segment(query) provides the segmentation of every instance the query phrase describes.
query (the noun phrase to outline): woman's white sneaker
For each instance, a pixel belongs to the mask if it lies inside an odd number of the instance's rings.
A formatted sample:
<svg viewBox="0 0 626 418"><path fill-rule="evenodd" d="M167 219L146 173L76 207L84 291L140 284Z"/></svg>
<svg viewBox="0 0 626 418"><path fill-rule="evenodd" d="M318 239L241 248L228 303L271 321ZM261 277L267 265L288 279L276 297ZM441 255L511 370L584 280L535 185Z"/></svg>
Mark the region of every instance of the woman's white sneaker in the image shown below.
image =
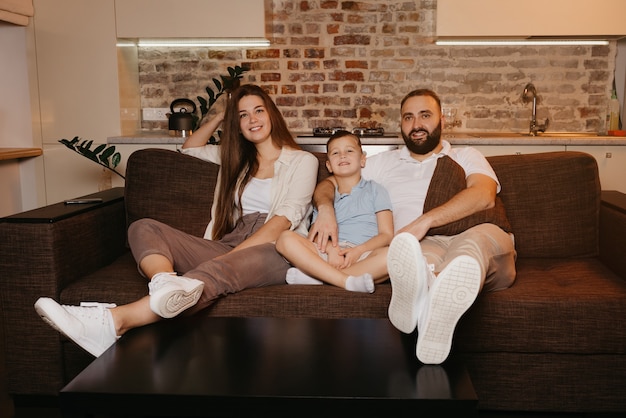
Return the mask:
<svg viewBox="0 0 626 418"><path fill-rule="evenodd" d="M98 357L112 345L116 342L117 338L110 309L116 305L93 302L82 302L80 306L61 305L50 298L42 297L37 300L34 306L36 311L44 321L92 355Z"/></svg>
<svg viewBox="0 0 626 418"><path fill-rule="evenodd" d="M164 318L171 318L176 316L185 310L195 305L201 297L204 284L202 281L168 273L158 273L152 277L149 284L150 306L151 310L158 315Z"/></svg>

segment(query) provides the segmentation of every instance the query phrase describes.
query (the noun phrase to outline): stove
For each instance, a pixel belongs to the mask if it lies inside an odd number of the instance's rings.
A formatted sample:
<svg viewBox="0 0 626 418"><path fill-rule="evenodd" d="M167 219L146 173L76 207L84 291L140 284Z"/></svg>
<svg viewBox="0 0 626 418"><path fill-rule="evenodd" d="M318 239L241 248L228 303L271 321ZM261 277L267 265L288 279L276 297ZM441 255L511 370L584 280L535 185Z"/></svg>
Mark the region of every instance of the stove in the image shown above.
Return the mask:
<svg viewBox="0 0 626 418"><path fill-rule="evenodd" d="M312 152L326 153L326 143L329 137L341 130L347 130L357 135L361 138L362 146L363 151L369 156L388 150L397 149L401 140L397 134L385 134L383 127L375 128L360 127L349 130L344 127L317 127L312 129L311 134L305 133L296 136L301 139L296 141L301 145L302 149Z"/></svg>
<svg viewBox="0 0 626 418"><path fill-rule="evenodd" d="M315 127L310 135L306 134L302 135L302 134L297 137L318 137L327 138L331 136L337 132L341 130L347 130L357 135L362 138L395 138L398 136L394 134L385 134L384 128L380 127L376 128L372 128L360 127L349 130L344 127Z"/></svg>

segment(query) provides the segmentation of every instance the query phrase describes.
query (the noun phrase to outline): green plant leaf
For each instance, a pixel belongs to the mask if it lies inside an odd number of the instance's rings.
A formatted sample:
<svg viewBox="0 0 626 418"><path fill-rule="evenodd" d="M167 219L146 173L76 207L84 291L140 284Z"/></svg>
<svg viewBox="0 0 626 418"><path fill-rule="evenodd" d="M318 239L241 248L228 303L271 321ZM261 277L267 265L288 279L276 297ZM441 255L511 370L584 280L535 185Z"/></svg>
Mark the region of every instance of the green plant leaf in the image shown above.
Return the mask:
<svg viewBox="0 0 626 418"><path fill-rule="evenodd" d="M68 148L74 150L73 142L70 141L66 139L62 139L58 141L64 145Z"/></svg>
<svg viewBox="0 0 626 418"><path fill-rule="evenodd" d="M93 151L94 154L98 154L103 151L106 147L106 144L101 144L97 146Z"/></svg>
<svg viewBox="0 0 626 418"><path fill-rule="evenodd" d="M74 137L71 141L64 139L59 140L58 142L89 159L106 168L112 171L125 180L125 177L120 173L113 169L121 162L121 155L119 152L115 152L115 145L108 146L105 144L98 144L93 151L90 146L94 145L93 140L82 140L78 137Z"/></svg>
<svg viewBox="0 0 626 418"><path fill-rule="evenodd" d="M208 102L202 97L198 96L197 98L200 104L201 115L204 115L208 113Z"/></svg>
<svg viewBox="0 0 626 418"><path fill-rule="evenodd" d="M85 140L79 144L79 149L86 151L90 148L93 142L93 140Z"/></svg>
<svg viewBox="0 0 626 418"><path fill-rule="evenodd" d="M110 166L109 162L109 158L115 151L115 146L113 146L106 148L99 156L99 161L107 165L108 166Z"/></svg>
<svg viewBox="0 0 626 418"><path fill-rule="evenodd" d="M217 88L218 92L222 92L223 91L223 87L220 81L219 80L214 78L213 81Z"/></svg>
<svg viewBox="0 0 626 418"><path fill-rule="evenodd" d="M117 152L113 154L111 158L111 162L113 166L113 167L117 167L121 161L121 154L118 152Z"/></svg>

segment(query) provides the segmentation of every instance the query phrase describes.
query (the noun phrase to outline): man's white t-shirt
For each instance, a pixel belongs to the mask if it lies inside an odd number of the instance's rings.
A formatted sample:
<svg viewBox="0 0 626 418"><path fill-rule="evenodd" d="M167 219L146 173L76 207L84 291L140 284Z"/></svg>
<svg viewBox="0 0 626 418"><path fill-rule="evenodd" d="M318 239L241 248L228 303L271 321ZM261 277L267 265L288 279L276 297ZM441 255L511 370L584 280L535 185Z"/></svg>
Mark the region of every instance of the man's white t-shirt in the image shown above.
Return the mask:
<svg viewBox="0 0 626 418"><path fill-rule="evenodd" d="M390 196L393 209L394 227L396 231L410 223L422 214L427 192L438 158L447 155L455 161L464 169L466 177L472 174L479 173L491 177L498 185L497 191L500 192L500 185L494 171L484 156L476 149L469 147L452 148L448 141L442 140L442 152L432 155L420 162L411 157L407 148L402 145L399 149L379 153L367 158L366 165L362 172L363 178L375 181L383 185L387 190Z"/></svg>

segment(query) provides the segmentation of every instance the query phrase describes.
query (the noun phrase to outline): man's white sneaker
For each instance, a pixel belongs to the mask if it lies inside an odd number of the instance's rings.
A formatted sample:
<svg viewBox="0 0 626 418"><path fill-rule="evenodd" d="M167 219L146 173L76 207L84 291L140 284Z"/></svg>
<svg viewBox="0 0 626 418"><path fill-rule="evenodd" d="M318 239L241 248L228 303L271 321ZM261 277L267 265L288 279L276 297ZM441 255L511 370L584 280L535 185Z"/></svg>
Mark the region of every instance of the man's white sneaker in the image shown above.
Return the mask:
<svg viewBox="0 0 626 418"><path fill-rule="evenodd" d="M79 306L60 305L52 299L43 297L38 299L34 306L37 312L43 320L92 355L98 357L111 346L115 343L117 338L110 309L116 305L93 302L84 302Z"/></svg>
<svg viewBox="0 0 626 418"><path fill-rule="evenodd" d="M171 318L176 316L185 310L195 305L201 297L204 284L202 281L175 275L170 273L157 273L152 278L149 284L150 306L151 310L158 315L164 318Z"/></svg>
<svg viewBox="0 0 626 418"><path fill-rule="evenodd" d="M400 233L391 241L387 257L387 266L392 288L392 294L388 310L389 319L398 330L408 334L413 332L417 326L418 316L427 297L428 279L432 274L422 253L420 244L416 237L409 233Z"/></svg>
<svg viewBox="0 0 626 418"><path fill-rule="evenodd" d="M474 258L463 255L452 260L436 278L428 293L428 305L420 316L416 349L417 358L424 364L440 364L447 358L450 352L453 335L457 322L474 302L481 288L482 276L480 265Z"/></svg>

